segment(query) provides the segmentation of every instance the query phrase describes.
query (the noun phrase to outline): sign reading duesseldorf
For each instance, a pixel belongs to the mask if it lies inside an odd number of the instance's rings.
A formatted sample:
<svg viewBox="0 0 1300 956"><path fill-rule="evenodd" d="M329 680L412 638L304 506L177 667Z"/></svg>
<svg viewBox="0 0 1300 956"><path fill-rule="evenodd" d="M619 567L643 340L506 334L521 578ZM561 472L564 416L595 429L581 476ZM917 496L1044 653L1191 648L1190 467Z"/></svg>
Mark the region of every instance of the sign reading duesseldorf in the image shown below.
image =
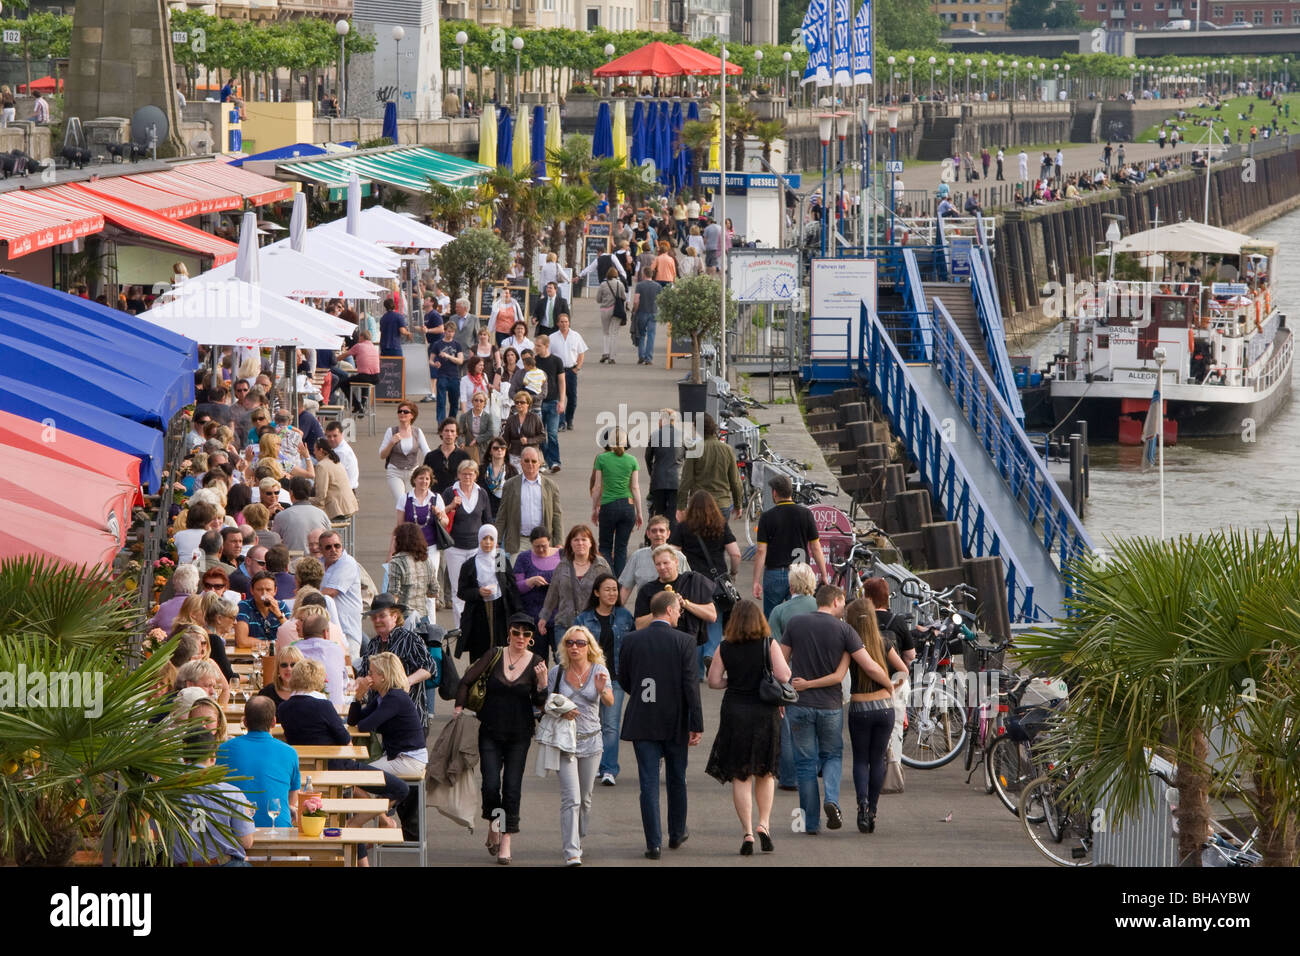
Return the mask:
<svg viewBox="0 0 1300 956"><path fill-rule="evenodd" d="M775 189L779 186L778 177L767 173L760 174L728 173L726 179L727 190L756 188L761 189ZM699 172L700 186L706 188L717 188L720 184L720 173L714 172ZM801 181L801 174L786 174L781 177L789 189L799 189Z"/></svg>

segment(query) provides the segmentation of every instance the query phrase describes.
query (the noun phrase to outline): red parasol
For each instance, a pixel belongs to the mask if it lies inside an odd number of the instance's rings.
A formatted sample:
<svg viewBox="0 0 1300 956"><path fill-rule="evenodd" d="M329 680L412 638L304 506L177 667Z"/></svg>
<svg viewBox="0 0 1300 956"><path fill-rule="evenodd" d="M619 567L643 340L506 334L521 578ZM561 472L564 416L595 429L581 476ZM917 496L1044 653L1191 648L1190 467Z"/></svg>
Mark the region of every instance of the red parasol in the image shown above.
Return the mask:
<svg viewBox="0 0 1300 956"><path fill-rule="evenodd" d="M140 460L137 456L105 446L86 438L8 412L0 411L0 443L31 451L48 458L65 462L134 487L136 492L129 505L143 505L144 499L140 491Z"/></svg>
<svg viewBox="0 0 1300 956"><path fill-rule="evenodd" d="M56 518L85 525L92 530L106 532L121 547L130 524L132 504L138 493L138 486L89 471L81 467L0 441L0 498L26 506Z"/></svg>
<svg viewBox="0 0 1300 956"><path fill-rule="evenodd" d="M685 76L718 76L721 70L721 58L686 45L670 45L655 41L596 69L592 75L603 77L610 76L651 76L662 77ZM740 74L744 71L739 65L729 62L727 66L727 74Z"/></svg>

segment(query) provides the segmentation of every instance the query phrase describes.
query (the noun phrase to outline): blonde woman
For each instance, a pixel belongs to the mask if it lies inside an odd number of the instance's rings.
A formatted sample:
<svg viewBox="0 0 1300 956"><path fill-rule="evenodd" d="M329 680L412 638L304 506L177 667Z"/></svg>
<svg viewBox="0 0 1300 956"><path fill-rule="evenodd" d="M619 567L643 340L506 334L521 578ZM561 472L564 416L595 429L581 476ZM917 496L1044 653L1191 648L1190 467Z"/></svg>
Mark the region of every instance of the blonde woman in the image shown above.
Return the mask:
<svg viewBox="0 0 1300 956"><path fill-rule="evenodd" d="M224 742L228 737L228 723L223 709L218 702L209 697L205 697L194 701L185 716L189 718L202 719L207 730L212 733L218 742Z"/></svg>
<svg viewBox="0 0 1300 956"><path fill-rule="evenodd" d="M290 698L292 692L289 687L289 679L294 665L305 658L302 652L292 645L275 655L276 667L276 673L274 681L262 687L257 696L266 697L273 701L278 709L279 705Z"/></svg>
<svg viewBox="0 0 1300 956"><path fill-rule="evenodd" d="M415 773L423 774L428 756L425 744L424 721L407 691L409 680L400 659L393 652L382 652L368 657L369 669L367 676L358 678L355 697L350 706L347 722L360 730L380 734L385 755L369 764L374 769L386 770L398 776ZM376 695L366 702L370 690Z"/></svg>
<svg viewBox="0 0 1300 956"><path fill-rule="evenodd" d="M577 866L582 864L581 839L587 835L593 789L603 751L603 743L600 714L601 705L608 707L614 704L614 694L602 651L591 631L582 626L572 626L563 634L560 650L560 663L549 670L548 683L551 693L560 694L577 706L563 714L564 718L575 721L577 747L575 753L561 753L558 774L561 787L560 822L565 865Z"/></svg>
<svg viewBox="0 0 1300 956"><path fill-rule="evenodd" d="M237 373L237 381L241 381L252 387L262 370L260 359L257 355L249 355L243 359L239 366Z"/></svg>
<svg viewBox="0 0 1300 956"><path fill-rule="evenodd" d="M614 428L609 434L604 452L594 458L591 480L592 520L599 527L599 551L608 557L615 576L620 576L626 563L628 540L634 527L641 528L643 521L636 456L628 454L626 433L621 428Z"/></svg>

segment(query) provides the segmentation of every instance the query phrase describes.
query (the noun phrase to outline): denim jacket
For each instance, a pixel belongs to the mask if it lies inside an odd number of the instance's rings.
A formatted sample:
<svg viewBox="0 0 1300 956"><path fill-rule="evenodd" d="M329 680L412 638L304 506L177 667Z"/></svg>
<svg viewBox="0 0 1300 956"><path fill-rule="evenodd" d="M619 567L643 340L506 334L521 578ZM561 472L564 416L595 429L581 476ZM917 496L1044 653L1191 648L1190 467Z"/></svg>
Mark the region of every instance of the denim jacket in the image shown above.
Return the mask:
<svg viewBox="0 0 1300 956"><path fill-rule="evenodd" d="M617 665L623 637L635 629L635 620L633 614L623 606L616 606L611 615L610 625L614 635L613 647L602 647L605 659L605 664L610 673L611 682L617 678ZM599 643L601 630L600 622L594 609L589 609L579 613L573 624L587 627Z"/></svg>

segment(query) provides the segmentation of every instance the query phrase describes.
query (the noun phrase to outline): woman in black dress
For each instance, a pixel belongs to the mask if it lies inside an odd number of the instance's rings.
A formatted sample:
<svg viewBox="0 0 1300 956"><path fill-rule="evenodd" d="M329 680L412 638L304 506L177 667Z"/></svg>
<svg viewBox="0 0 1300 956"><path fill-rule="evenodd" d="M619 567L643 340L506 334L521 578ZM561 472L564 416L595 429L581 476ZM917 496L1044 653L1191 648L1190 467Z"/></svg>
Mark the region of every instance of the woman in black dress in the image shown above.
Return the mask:
<svg viewBox="0 0 1300 956"><path fill-rule="evenodd" d="M534 708L543 706L546 700L548 671L545 660L532 651L534 628L528 615L517 614L509 620L509 642L506 647L485 655L465 673L458 691L454 715L459 716L466 704L470 689L486 670L489 674L483 706L479 711L479 751L482 774L482 815L489 823L486 847L501 865L511 863L511 835L519 832L521 792L527 753L535 729ZM497 817L503 811L505 820L499 823Z"/></svg>
<svg viewBox="0 0 1300 956"><path fill-rule="evenodd" d="M507 644L507 623L520 607L520 600L510 559L496 545L498 535L495 527L484 523L478 530L478 549L460 568L457 592L464 605L460 623L464 644L472 661L482 657L492 648Z"/></svg>
<svg viewBox="0 0 1300 956"><path fill-rule="evenodd" d="M726 691L722 702L719 727L706 768L708 774L723 783L731 782L733 801L744 835L740 855L753 854L755 830L765 853L774 849L770 833L770 816L774 798L780 751L780 710L759 700L758 687L764 675L764 655L768 656L774 676L779 681L789 681L791 672L777 643L768 639L771 633L758 602L744 598L733 609L719 653L713 659L708 676L709 687ZM752 827L752 808L757 802L758 828Z"/></svg>
<svg viewBox="0 0 1300 956"><path fill-rule="evenodd" d="M697 491L691 497L682 520L673 530L668 540L669 544L677 547L687 559L693 571L714 579L714 572L728 572L734 581L741 564L741 555L737 541L713 497L706 491ZM700 649L700 677L704 679L721 642L725 621L720 606L715 621L708 624L706 643Z"/></svg>

